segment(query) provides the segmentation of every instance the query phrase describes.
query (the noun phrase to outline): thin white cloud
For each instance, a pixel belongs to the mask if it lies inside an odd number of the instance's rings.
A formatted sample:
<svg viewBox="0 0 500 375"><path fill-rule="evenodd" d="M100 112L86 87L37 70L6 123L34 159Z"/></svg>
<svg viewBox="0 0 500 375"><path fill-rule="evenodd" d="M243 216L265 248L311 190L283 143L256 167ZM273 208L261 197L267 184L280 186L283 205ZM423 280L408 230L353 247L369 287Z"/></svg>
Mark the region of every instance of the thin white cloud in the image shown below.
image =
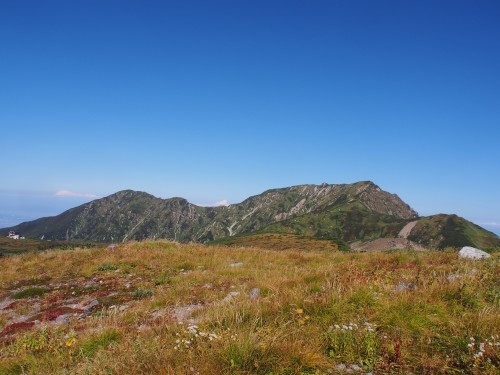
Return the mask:
<svg viewBox="0 0 500 375"><path fill-rule="evenodd" d="M481 225L488 226L498 228L500 228L500 223L496 222L483 222L479 224Z"/></svg>
<svg viewBox="0 0 500 375"><path fill-rule="evenodd" d="M228 206L230 205L229 201L225 199L212 203L194 203L198 206L203 207L213 207Z"/></svg>
<svg viewBox="0 0 500 375"><path fill-rule="evenodd" d="M94 199L99 197L98 196L94 194L86 193L82 193L74 192L66 190L59 190L61 191L57 191L54 195L58 197L65 197L84 198L90 198Z"/></svg>

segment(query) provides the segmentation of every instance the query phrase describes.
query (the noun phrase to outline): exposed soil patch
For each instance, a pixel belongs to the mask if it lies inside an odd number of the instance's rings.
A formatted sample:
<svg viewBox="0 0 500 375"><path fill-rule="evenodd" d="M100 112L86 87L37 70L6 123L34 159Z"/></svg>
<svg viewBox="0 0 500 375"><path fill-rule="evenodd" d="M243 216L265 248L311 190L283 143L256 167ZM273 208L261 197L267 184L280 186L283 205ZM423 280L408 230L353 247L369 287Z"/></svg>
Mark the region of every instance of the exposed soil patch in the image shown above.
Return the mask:
<svg viewBox="0 0 500 375"><path fill-rule="evenodd" d="M365 252L382 251L386 251L404 249L423 250L427 250L424 247L412 241L408 240L404 238L380 238L372 241L364 242L359 241L351 244L351 250L355 252Z"/></svg>
<svg viewBox="0 0 500 375"><path fill-rule="evenodd" d="M415 220L405 225L401 230L398 235L402 238L407 239L410 234L412 230L415 226L417 224L418 220Z"/></svg>

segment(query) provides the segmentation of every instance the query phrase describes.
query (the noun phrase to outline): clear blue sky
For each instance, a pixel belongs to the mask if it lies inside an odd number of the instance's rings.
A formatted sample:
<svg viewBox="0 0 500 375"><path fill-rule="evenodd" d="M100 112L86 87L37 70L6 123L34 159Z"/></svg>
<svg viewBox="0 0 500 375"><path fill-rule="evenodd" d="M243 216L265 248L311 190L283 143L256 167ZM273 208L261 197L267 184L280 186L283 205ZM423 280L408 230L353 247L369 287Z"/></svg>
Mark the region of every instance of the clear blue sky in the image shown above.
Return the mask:
<svg viewBox="0 0 500 375"><path fill-rule="evenodd" d="M421 214L456 213L499 233L500 226L500 1L334 1L122 1L1 1L0 6L0 122L2 141L0 152L3 170L0 186L0 226L57 213L88 200L130 188L163 197L182 196L194 203L208 204L223 200L235 203L270 188L307 183L347 183L370 179L386 190L397 194Z"/></svg>

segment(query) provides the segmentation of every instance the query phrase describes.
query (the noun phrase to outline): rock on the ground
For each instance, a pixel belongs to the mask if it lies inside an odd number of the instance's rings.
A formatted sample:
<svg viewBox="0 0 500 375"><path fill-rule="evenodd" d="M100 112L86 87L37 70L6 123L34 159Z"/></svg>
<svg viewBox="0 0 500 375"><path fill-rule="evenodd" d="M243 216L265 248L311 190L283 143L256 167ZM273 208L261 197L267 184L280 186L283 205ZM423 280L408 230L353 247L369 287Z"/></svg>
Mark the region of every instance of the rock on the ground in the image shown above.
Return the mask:
<svg viewBox="0 0 500 375"><path fill-rule="evenodd" d="M479 249L472 247L468 246L464 246L459 252L459 256L460 258L473 259L482 259L491 257L491 255Z"/></svg>
<svg viewBox="0 0 500 375"><path fill-rule="evenodd" d="M335 365L335 370L338 372L343 373L347 373L351 374L354 373L358 373L362 372L363 368L360 366L356 364L347 365L343 363L342 363Z"/></svg>
<svg viewBox="0 0 500 375"><path fill-rule="evenodd" d="M351 370L356 371L362 371L362 367L356 364L351 364L350 367Z"/></svg>
<svg viewBox="0 0 500 375"><path fill-rule="evenodd" d="M140 332L148 332L152 330L151 326L150 326L146 324L142 324L136 329Z"/></svg>
<svg viewBox="0 0 500 375"><path fill-rule="evenodd" d="M417 289L417 286L413 283L399 282L398 285L392 290L395 292L413 291Z"/></svg>
<svg viewBox="0 0 500 375"><path fill-rule="evenodd" d="M95 299L93 300L89 303L88 304L85 308L86 312L87 311L98 305L100 303Z"/></svg>
<svg viewBox="0 0 500 375"><path fill-rule="evenodd" d="M462 276L458 274L450 274L447 276L447 280L451 282L455 281L461 278Z"/></svg>
<svg viewBox="0 0 500 375"><path fill-rule="evenodd" d="M85 317L91 315L92 311L93 308L99 305L99 302L95 299L88 304L84 307L82 317Z"/></svg>
<svg viewBox="0 0 500 375"><path fill-rule="evenodd" d="M0 310L3 310L8 308L11 304L15 302L16 301L10 298L3 299L5 300L0 301Z"/></svg>
<svg viewBox="0 0 500 375"><path fill-rule="evenodd" d="M252 299L256 299L260 297L260 289L258 288L254 288L250 290L249 294L249 298Z"/></svg>
<svg viewBox="0 0 500 375"><path fill-rule="evenodd" d="M69 314L63 314L59 316L54 320L54 324L56 325L69 324L70 322L70 318Z"/></svg>
<svg viewBox="0 0 500 375"><path fill-rule="evenodd" d="M191 304L193 305L178 306L173 309L171 314L174 319L179 323L187 322L188 323L197 323L197 319L192 318L192 314L196 311L202 309L202 305Z"/></svg>
<svg viewBox="0 0 500 375"><path fill-rule="evenodd" d="M227 294L222 301L224 303L226 303L232 301L232 300L240 295L240 292L234 291L232 291Z"/></svg>

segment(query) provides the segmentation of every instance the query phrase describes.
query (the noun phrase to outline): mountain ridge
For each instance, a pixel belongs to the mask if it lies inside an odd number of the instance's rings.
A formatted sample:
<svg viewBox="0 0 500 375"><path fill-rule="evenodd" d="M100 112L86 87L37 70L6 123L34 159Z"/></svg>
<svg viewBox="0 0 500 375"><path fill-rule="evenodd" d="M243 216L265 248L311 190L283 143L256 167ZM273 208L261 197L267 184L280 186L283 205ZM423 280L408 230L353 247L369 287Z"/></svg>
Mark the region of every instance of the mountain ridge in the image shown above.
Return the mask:
<svg viewBox="0 0 500 375"><path fill-rule="evenodd" d="M181 197L162 199L145 192L130 190L124 190L70 209L57 216L42 218L0 230L1 231L16 230L31 238L43 238L53 240L79 240L103 242L123 242L131 240L157 239L162 238L182 242L207 242L223 238L259 232L285 233L331 240L342 246L355 241L368 241L383 237L395 237L410 220L421 219L415 211L395 194L388 193L371 181L361 181L350 184L308 184L270 189L229 206L205 207L194 204ZM496 244L495 240L489 240L493 233L481 229L472 229L465 219L455 220L450 224L441 218L440 224L447 235L454 237L453 227L468 232L457 237L466 245ZM414 232L422 234L410 240L428 245L455 242L447 239L436 240L443 234L425 228ZM478 242L477 238L487 239Z"/></svg>

